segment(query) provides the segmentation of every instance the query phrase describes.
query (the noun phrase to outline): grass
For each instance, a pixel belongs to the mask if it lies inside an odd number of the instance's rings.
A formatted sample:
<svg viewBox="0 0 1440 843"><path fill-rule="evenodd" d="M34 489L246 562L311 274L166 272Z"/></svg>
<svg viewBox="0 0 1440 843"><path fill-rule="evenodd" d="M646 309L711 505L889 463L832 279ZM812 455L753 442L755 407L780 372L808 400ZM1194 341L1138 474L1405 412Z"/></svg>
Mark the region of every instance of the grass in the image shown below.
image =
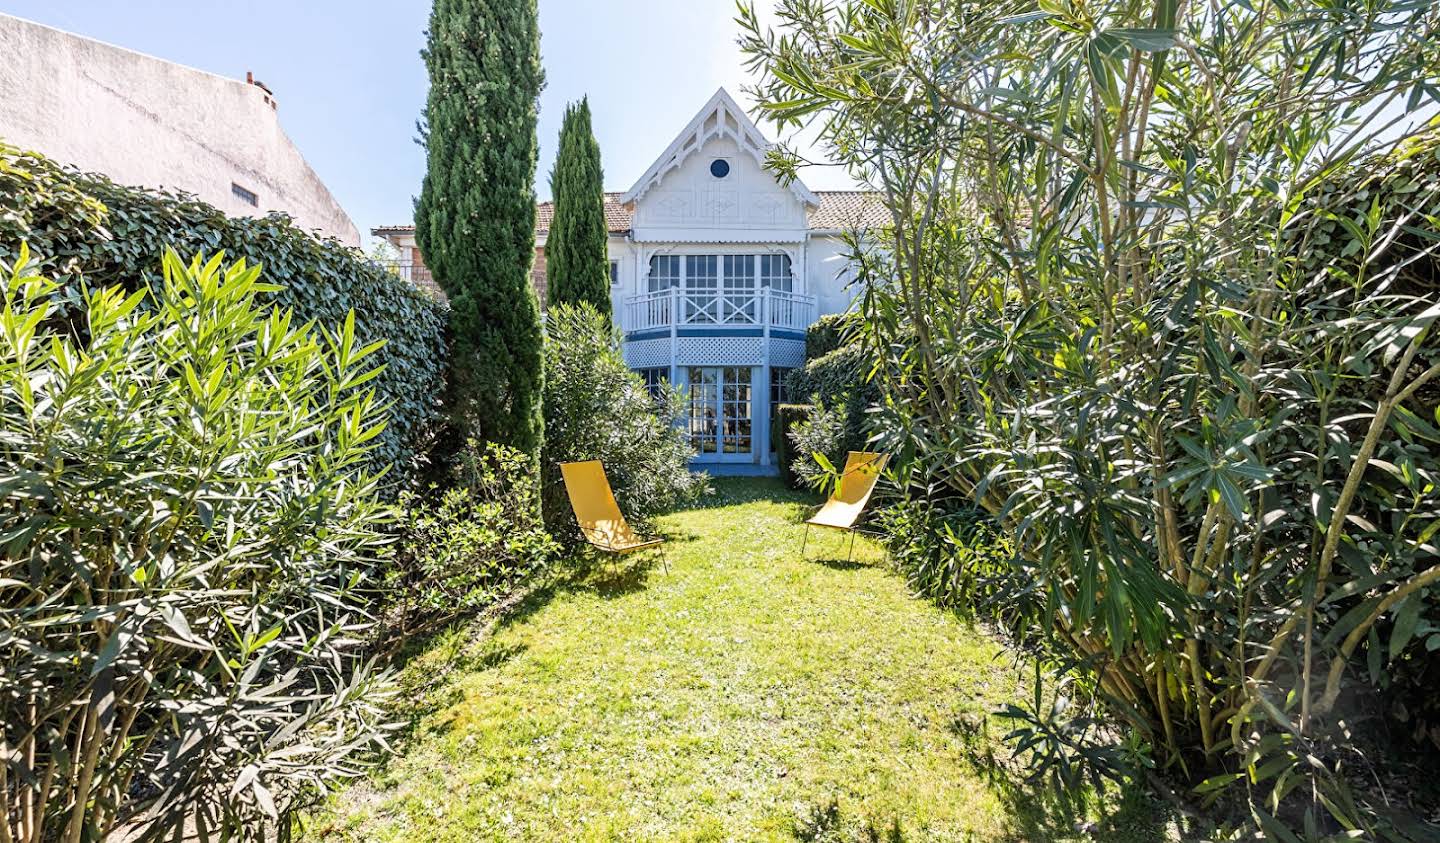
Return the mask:
<svg viewBox="0 0 1440 843"><path fill-rule="evenodd" d="M1000 703L1024 696L1023 678L994 642L950 614L908 596L902 581L882 568L879 549L861 540L853 563L846 562L843 535L812 532L808 560L800 557L802 497L769 480L721 480L703 505L661 521L670 537L670 573L644 559L597 565L529 599L489 632L460 629L430 642L405 670L415 696L415 729L386 771L337 795L307 829L307 839L358 841L589 840L1162 840L1164 830L1142 797L1072 813L1008 776L999 739L1006 727L988 716Z"/></svg>

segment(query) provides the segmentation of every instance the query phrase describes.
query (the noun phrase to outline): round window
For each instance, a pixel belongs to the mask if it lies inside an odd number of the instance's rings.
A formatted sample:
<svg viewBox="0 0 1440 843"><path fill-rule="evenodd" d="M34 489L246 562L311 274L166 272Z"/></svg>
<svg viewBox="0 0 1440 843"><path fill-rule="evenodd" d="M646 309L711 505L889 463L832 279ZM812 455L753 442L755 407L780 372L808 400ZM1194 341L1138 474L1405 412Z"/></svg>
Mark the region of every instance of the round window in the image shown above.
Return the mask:
<svg viewBox="0 0 1440 843"><path fill-rule="evenodd" d="M713 177L718 179L725 178L730 172L730 165L725 159L715 159L710 166L710 171Z"/></svg>

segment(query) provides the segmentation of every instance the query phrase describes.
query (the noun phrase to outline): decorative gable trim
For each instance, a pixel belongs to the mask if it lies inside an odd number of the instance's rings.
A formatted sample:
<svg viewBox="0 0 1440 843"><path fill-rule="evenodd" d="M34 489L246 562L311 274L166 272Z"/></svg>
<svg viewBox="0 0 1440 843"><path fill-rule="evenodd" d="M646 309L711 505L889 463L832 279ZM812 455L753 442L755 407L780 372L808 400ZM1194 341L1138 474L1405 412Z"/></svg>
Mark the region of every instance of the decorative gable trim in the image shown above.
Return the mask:
<svg viewBox="0 0 1440 843"><path fill-rule="evenodd" d="M629 191L619 198L622 205L630 206L658 184L670 172L684 165L687 160L712 140L723 137L730 137L743 153L752 157L759 166L764 167L766 154L772 146L729 93L722 86ZM797 178L788 185L792 193L808 207L813 208L819 205L818 197Z"/></svg>

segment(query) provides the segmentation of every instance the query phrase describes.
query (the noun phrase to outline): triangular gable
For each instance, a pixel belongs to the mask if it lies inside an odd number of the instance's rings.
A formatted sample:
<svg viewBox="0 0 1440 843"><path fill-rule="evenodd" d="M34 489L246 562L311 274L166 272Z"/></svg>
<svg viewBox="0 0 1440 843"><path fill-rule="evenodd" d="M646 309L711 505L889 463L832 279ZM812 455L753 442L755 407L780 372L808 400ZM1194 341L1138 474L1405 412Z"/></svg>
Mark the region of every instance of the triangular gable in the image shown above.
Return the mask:
<svg viewBox="0 0 1440 843"><path fill-rule="evenodd" d="M629 191L620 198L621 204L629 205L639 199L662 180L666 174L682 166L689 157L699 151L710 141L719 137L730 137L743 152L753 158L758 165L764 167L766 154L772 146L729 93L722 86ZM810 207L819 206L818 197L796 177L788 186L799 201Z"/></svg>

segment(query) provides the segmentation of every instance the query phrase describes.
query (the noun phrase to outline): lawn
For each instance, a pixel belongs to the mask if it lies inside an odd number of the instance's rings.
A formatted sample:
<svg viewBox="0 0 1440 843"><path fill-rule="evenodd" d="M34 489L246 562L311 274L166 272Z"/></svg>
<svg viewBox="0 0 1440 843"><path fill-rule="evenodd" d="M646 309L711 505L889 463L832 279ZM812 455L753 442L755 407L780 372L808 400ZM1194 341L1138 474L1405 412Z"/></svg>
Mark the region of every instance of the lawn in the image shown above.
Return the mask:
<svg viewBox="0 0 1440 843"><path fill-rule="evenodd" d="M1074 814L1015 780L999 737L1007 727L988 713L1026 692L1020 673L996 642L952 615L909 596L902 581L884 568L880 551L862 539L848 564L843 535L812 533L808 559L801 559L798 516L806 499L769 480L721 480L702 506L662 519L670 537L670 573L644 559L597 565L535 594L496 624L457 629L428 643L405 670L416 724L386 771L341 793L308 825L307 839L360 841L587 840L1163 840L1165 829L1142 795Z"/></svg>

